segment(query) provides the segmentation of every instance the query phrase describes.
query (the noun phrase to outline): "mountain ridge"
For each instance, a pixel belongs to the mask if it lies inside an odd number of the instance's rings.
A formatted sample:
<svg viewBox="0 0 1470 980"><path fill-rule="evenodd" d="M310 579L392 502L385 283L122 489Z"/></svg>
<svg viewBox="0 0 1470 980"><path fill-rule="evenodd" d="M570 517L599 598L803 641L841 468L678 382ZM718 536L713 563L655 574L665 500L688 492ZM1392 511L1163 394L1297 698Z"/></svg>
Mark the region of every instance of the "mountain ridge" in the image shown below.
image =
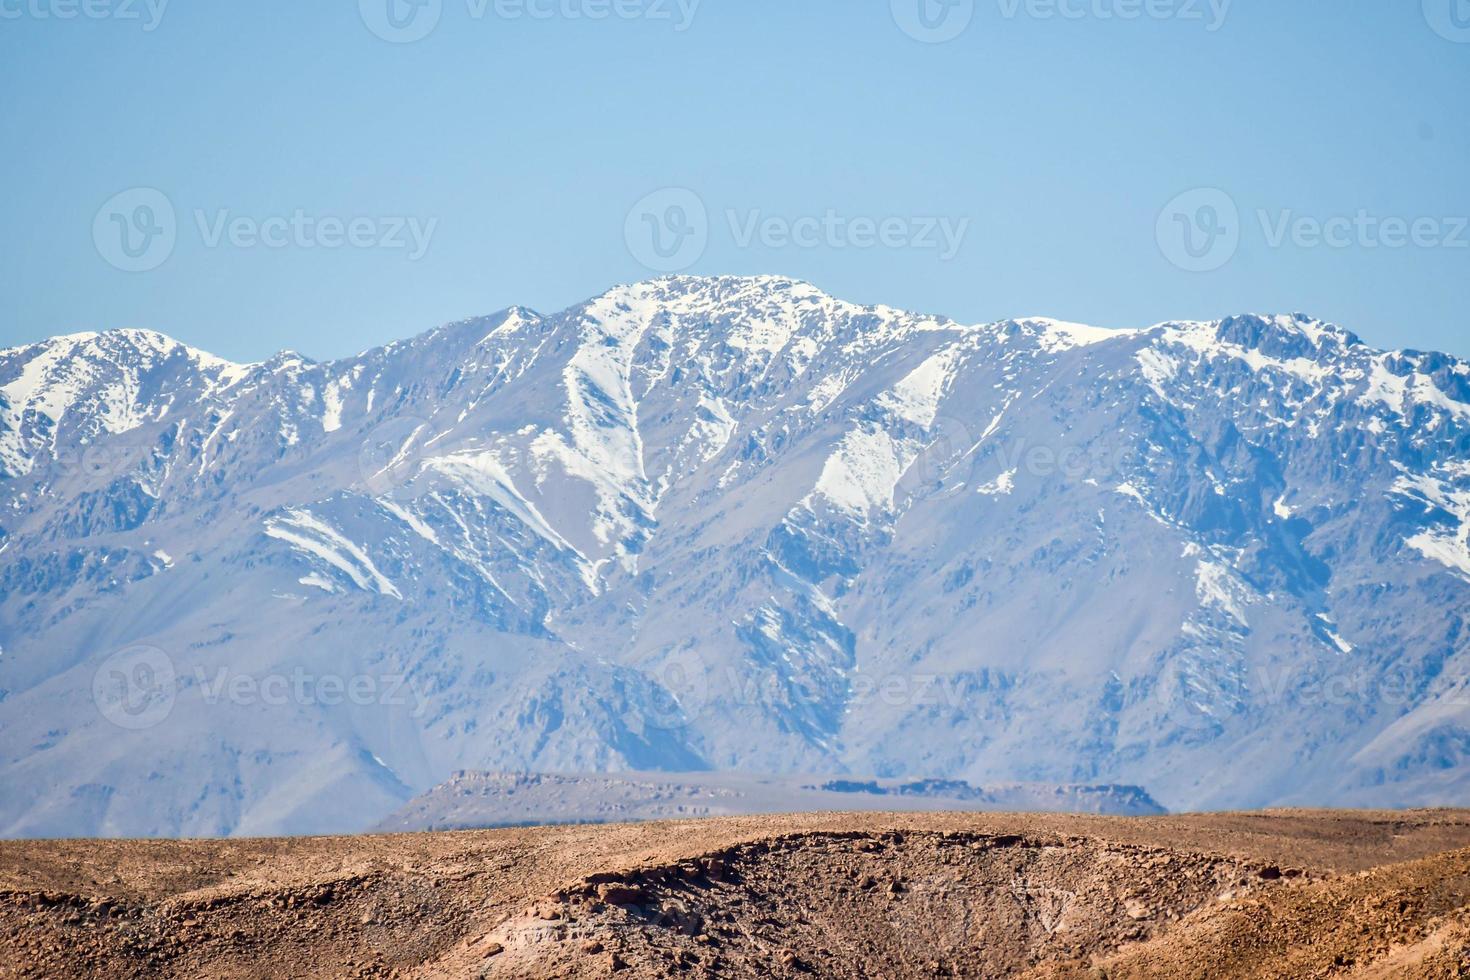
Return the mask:
<svg viewBox="0 0 1470 980"><path fill-rule="evenodd" d="M34 345L0 353L0 770L7 780L60 781L52 794L0 803L0 833L231 833L332 831L364 826L456 770L747 770L1043 782L1143 783L1170 809L1303 802L1456 802L1465 791L1458 763L1470 749L1463 642L1470 562L1470 367L1447 354L1374 350L1345 329L1298 314L1183 321L1118 332L1034 317L980 325L842 301L783 277L668 278L618 288L554 315L513 307L325 363L288 352L240 366L144 331L70 336L67 367ZM312 680L280 699L265 694L301 671Z"/></svg>
<svg viewBox="0 0 1470 980"><path fill-rule="evenodd" d="M293 349L283 349L260 361L233 361L149 327L119 327L57 335L0 350L0 357L9 357L58 343L92 341L109 336L141 336L184 349L188 353L237 368L259 368L285 358L314 366L327 366L352 361L423 340L441 332L475 324L496 322L519 314L535 321L548 316L528 306L514 304L494 312L452 320L412 336L386 342L350 355L321 359L308 357ZM1175 325L1219 325L1236 320L1289 322L1311 339L1321 335L1319 330L1303 327L1322 328L1344 338L1347 346L1364 346L1375 353L1395 353L1413 355L1430 353L1457 360L1463 359L1447 352L1429 352L1412 349L1377 348L1366 345L1357 335L1339 325L1301 312L1283 313L1248 311L1213 320L1165 320L1143 327L1103 327L1069 321L1044 314L1022 315L968 324L940 314L924 314L882 305L847 304L863 310L882 311L919 316L962 329L980 329L1011 324L1035 324L1077 329L1120 338L1135 336ZM709 284L770 287L808 290L832 298L809 281L771 274L702 276L668 275L649 280L614 284L593 300L568 307L563 313L585 307L598 299L657 284L681 287Z"/></svg>

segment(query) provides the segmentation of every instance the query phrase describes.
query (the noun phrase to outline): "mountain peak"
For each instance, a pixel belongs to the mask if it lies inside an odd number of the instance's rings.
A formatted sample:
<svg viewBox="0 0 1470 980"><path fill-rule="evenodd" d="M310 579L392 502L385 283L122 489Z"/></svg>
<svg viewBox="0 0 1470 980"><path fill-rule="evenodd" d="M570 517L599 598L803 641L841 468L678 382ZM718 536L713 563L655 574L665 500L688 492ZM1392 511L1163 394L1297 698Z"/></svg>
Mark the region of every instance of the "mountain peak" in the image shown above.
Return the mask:
<svg viewBox="0 0 1470 980"><path fill-rule="evenodd" d="M672 307L693 311L786 299L796 302L833 302L834 298L807 282L777 275L721 276L671 275L613 287L591 300L590 304L605 302L639 303L653 301Z"/></svg>
<svg viewBox="0 0 1470 980"><path fill-rule="evenodd" d="M1015 324L1030 333L1034 333L1042 347L1053 351L1087 346L1113 340L1124 339L1138 335L1142 331L1130 328L1104 328L1042 316L1038 317L1026 317L1006 322Z"/></svg>
<svg viewBox="0 0 1470 980"><path fill-rule="evenodd" d="M977 325L836 299L794 278L677 276L624 286L546 317L518 308L453 323L353 358L311 365L288 351L250 369L206 370L163 335L138 330L82 335L0 357L0 726L15 744L51 747L0 765L0 780L47 778L55 791L0 801L0 832L48 825L74 833L329 832L464 768L567 771L626 769L878 772L959 780L1140 783L1180 808L1315 802L1433 801L1444 785L1438 760L1463 755L1459 733L1435 736L1437 685L1470 677L1460 615L1424 616L1426 594L1450 613L1470 607L1470 378L1459 363L1359 349L1345 331L1306 316L1247 316L1118 332L1042 316ZM115 728L147 723L94 689L98 676L213 677L224 665L243 676L360 677L384 685L379 697L237 711L181 684L146 737L119 739ZM1374 685L1403 666L1409 699L1356 712L1313 696L1337 678ZM243 793L234 778L242 757L277 752ZM147 774L180 772L161 788Z"/></svg>
<svg viewBox="0 0 1470 980"><path fill-rule="evenodd" d="M1272 315L1248 314L1228 317L1220 322L1216 330L1217 339L1273 357L1315 359L1319 354L1338 353L1348 347L1359 346L1363 343L1356 335L1334 324L1325 322L1301 313Z"/></svg>

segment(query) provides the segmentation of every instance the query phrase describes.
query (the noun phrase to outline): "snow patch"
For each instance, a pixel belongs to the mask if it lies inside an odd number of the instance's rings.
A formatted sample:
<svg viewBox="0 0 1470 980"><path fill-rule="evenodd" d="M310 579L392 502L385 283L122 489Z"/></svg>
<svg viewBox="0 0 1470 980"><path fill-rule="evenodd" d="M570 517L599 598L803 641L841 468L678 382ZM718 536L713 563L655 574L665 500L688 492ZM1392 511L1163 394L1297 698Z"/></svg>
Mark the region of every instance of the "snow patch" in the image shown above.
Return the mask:
<svg viewBox="0 0 1470 980"><path fill-rule="evenodd" d="M298 579L298 583L310 587L317 588L330 594L338 594L341 590L331 581L316 573L311 573Z"/></svg>
<svg viewBox="0 0 1470 980"><path fill-rule="evenodd" d="M1246 610L1250 592L1234 571L1222 564L1201 558L1196 567L1196 593L1202 605L1213 607L1227 614L1243 627L1249 627Z"/></svg>
<svg viewBox="0 0 1470 980"><path fill-rule="evenodd" d="M1015 322L1038 333L1038 345L1048 353L1057 353L1076 348L1089 346L1136 335L1140 331L1131 329L1111 329L1042 317L1027 317Z"/></svg>
<svg viewBox="0 0 1470 980"><path fill-rule="evenodd" d="M844 437L837 450L827 459L812 494L803 503L809 505L812 496L820 497L840 509L852 514L865 517L874 511L891 512L894 507L894 489L904 473L917 457L918 449L913 440L898 440L876 426L854 429Z"/></svg>
<svg viewBox="0 0 1470 980"><path fill-rule="evenodd" d="M1403 473L1392 486L1390 492L1416 501L1426 506L1440 510L1452 519L1448 527L1428 527L1406 539L1406 544L1424 556L1443 565L1470 581L1470 489L1459 489L1435 475L1415 475ZM1463 463L1455 463L1434 471L1445 474L1452 480L1464 480Z"/></svg>
<svg viewBox="0 0 1470 980"><path fill-rule="evenodd" d="M349 540L336 529L306 510L289 510L284 516L268 518L265 524L265 535L283 541L304 554L317 558L348 576L358 588L401 600L402 595L390 580L379 571L363 549Z"/></svg>
<svg viewBox="0 0 1470 980"><path fill-rule="evenodd" d="M877 399L878 405L913 423L927 428L932 426L938 414L939 406L953 380L956 367L963 351L960 345L953 345L927 359L917 368L904 377L891 391L886 392Z"/></svg>
<svg viewBox="0 0 1470 980"><path fill-rule="evenodd" d="M1470 419L1470 406L1453 399L1440 389L1430 377L1415 371L1401 377L1387 369L1387 359L1390 355L1374 357L1363 393L1357 403L1368 408L1380 403L1399 416L1408 416L1416 405L1425 404L1438 408L1457 418Z"/></svg>
<svg viewBox="0 0 1470 980"><path fill-rule="evenodd" d="M1169 401L1164 387L1176 379L1179 366L1177 361L1162 352L1150 347L1142 349L1135 354L1135 358L1147 383L1160 398Z"/></svg>
<svg viewBox="0 0 1470 980"><path fill-rule="evenodd" d="M1319 613L1316 618L1321 622L1324 633L1342 654L1351 654L1355 649L1354 645L1347 641L1336 632L1337 626L1325 613Z"/></svg>
<svg viewBox="0 0 1470 980"><path fill-rule="evenodd" d="M1014 487L1014 479L1018 471L1015 467L1001 474L994 480L978 488L977 493L988 496L1000 496L1012 494Z"/></svg>

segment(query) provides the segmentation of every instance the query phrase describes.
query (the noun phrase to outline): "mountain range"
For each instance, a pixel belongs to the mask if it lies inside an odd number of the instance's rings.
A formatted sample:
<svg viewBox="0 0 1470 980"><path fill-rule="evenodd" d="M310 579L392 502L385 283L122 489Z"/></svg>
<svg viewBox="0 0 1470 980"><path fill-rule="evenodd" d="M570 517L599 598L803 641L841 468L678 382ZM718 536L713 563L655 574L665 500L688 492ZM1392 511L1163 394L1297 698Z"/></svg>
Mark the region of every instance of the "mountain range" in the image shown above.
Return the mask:
<svg viewBox="0 0 1470 980"><path fill-rule="evenodd" d="M1142 789L1127 786L1006 784L978 788L957 780L884 780L852 778L803 778L795 774L777 777L737 772L551 774L456 772L445 782L408 802L373 829L391 833L590 823L616 823L753 814L879 811L1052 812L1139 816L1161 815L1164 811Z"/></svg>
<svg viewBox="0 0 1470 980"><path fill-rule="evenodd" d="M1036 317L969 326L942 317L846 303L785 277L675 277L622 287L552 316L518 307L321 364L289 351L257 364L234 364L146 330L77 334L0 352L0 836L332 833L366 828L458 770L571 773L622 771L812 773L995 783L1136 784L1171 810L1299 804L1382 806L1470 803L1470 364L1446 354L1372 349L1347 330L1303 315L1252 315L1114 331Z"/></svg>

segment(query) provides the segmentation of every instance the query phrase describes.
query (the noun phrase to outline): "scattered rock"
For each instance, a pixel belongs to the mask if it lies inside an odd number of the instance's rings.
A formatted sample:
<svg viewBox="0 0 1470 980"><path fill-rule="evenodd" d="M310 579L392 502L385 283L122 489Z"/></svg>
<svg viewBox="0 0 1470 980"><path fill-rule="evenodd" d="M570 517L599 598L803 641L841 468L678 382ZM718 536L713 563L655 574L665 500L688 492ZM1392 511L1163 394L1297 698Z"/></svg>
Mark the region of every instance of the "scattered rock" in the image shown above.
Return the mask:
<svg viewBox="0 0 1470 980"><path fill-rule="evenodd" d="M645 900L647 894L641 886L609 883L604 883L597 887L597 899L612 905L627 906L641 905Z"/></svg>
<svg viewBox="0 0 1470 980"><path fill-rule="evenodd" d="M1141 902L1134 899L1127 899L1124 904L1125 913L1130 919L1137 920L1146 920L1152 918L1154 913L1148 906Z"/></svg>

